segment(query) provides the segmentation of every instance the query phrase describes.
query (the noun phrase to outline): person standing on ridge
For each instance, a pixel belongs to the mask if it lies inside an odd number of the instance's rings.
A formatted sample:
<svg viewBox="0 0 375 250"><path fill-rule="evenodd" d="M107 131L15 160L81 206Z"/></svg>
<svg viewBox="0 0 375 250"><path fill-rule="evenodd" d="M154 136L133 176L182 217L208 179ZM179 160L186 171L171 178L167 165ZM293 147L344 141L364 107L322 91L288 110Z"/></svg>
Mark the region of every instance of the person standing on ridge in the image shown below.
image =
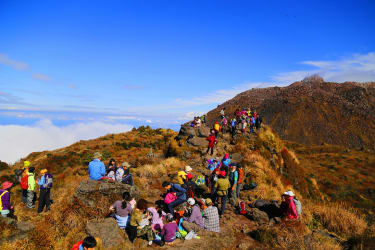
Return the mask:
<svg viewBox="0 0 375 250"><path fill-rule="evenodd" d="M215 136L215 131L213 130L211 130L211 133L207 139L209 143L208 146L206 153L207 155L211 149L211 155L213 155L214 149L215 144L217 144L217 140Z"/></svg>
<svg viewBox="0 0 375 250"><path fill-rule="evenodd" d="M101 153L97 152L93 154L93 158L94 158L89 164L89 178L92 180L97 180L97 181L102 179L102 177L104 177L106 173L105 165L104 164L101 160L102 156Z"/></svg>
<svg viewBox="0 0 375 250"><path fill-rule="evenodd" d="M28 181L27 198L27 205L26 203L27 208L33 208L35 207L34 202L34 198L35 194L34 189L35 191L35 176L34 171L35 173L35 169L34 167L30 167L28 171Z"/></svg>
<svg viewBox="0 0 375 250"><path fill-rule="evenodd" d="M52 176L48 171L47 169L44 169L40 171L40 174L43 176L37 182L40 187L39 200L38 209L38 213L40 213L43 211L44 207L45 205L48 212L50 209L50 202L51 204L50 195L50 191L52 187Z"/></svg>

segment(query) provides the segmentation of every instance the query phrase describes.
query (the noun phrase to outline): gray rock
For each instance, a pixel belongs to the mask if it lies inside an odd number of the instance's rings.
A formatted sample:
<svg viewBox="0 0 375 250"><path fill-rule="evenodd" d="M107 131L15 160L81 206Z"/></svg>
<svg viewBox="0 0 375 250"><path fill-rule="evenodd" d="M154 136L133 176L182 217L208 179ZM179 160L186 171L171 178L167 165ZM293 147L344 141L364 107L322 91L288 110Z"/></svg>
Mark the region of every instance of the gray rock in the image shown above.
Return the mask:
<svg viewBox="0 0 375 250"><path fill-rule="evenodd" d="M18 230L22 231L23 232L27 232L32 230L36 227L32 224L34 223L23 221L19 221L16 226Z"/></svg>
<svg viewBox="0 0 375 250"><path fill-rule="evenodd" d="M118 226L116 222L113 218L107 218L102 220L96 221L89 221L86 226L86 233L95 237L99 237L102 240L104 248L116 247L117 246L124 243L126 239L125 235Z"/></svg>
<svg viewBox="0 0 375 250"><path fill-rule="evenodd" d="M194 146L207 146L208 144L208 140L207 142L206 138L196 137L194 137L190 139L189 138L188 143Z"/></svg>
<svg viewBox="0 0 375 250"><path fill-rule="evenodd" d="M74 197L81 201L85 206L93 208L97 208L97 200L95 199L95 195L100 194L106 196L117 195L121 196L123 192L128 191L133 196L137 197L138 192L135 186L132 186L118 182L111 182L106 180L102 181L87 180L81 182L76 191Z"/></svg>
<svg viewBox="0 0 375 250"><path fill-rule="evenodd" d="M191 124L186 124L182 125L179 132L178 137L180 137L180 138L185 136L189 137L193 137L196 136L196 132L194 128L189 125Z"/></svg>
<svg viewBox="0 0 375 250"><path fill-rule="evenodd" d="M269 218L266 212L264 212L256 208L249 208L248 215L249 218L254 221L258 222L260 224L264 224L269 223Z"/></svg>
<svg viewBox="0 0 375 250"><path fill-rule="evenodd" d="M203 125L199 127L198 130L198 136L201 137L208 137L210 134L210 128L204 125Z"/></svg>

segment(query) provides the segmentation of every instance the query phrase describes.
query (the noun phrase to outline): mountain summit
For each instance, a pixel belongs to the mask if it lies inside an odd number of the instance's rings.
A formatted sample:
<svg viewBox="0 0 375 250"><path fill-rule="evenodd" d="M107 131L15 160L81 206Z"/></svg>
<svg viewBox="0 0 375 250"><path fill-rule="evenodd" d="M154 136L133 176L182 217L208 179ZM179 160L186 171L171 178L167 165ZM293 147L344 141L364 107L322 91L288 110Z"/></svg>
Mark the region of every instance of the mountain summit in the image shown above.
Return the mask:
<svg viewBox="0 0 375 250"><path fill-rule="evenodd" d="M226 108L226 113L232 118L236 109L248 108L255 109L262 115L264 122L268 124L279 134L282 139L293 141L306 145L334 144L352 148L357 148L361 149L365 148L374 149L375 125L375 82L363 83L347 82L343 83L325 82L320 77L311 77L284 87L274 87L259 89L252 89L241 93L232 99L220 105L215 109L209 112L207 116L209 123L216 121L222 108Z"/></svg>

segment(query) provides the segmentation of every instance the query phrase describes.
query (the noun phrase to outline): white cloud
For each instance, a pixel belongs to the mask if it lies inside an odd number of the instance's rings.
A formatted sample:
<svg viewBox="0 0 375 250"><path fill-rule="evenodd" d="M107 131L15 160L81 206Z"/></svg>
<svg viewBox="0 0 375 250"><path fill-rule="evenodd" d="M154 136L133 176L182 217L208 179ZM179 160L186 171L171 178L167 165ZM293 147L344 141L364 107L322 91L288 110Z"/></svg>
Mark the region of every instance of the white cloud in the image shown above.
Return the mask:
<svg viewBox="0 0 375 250"><path fill-rule="evenodd" d="M375 53L373 52L366 54L355 54L349 57L337 60L327 61L303 61L302 64L303 64L315 67L316 68L308 71L296 71L281 73L273 77L273 79L280 82L284 84L289 84L298 81L302 80L306 76L314 74L318 74L323 77L326 81L341 82L349 81L364 82L375 81Z"/></svg>
<svg viewBox="0 0 375 250"><path fill-rule="evenodd" d="M140 120L140 119L134 116L107 116L106 119L113 120Z"/></svg>
<svg viewBox="0 0 375 250"><path fill-rule="evenodd" d="M43 81L47 82L51 80L51 79L48 75L37 73L39 74L33 74L32 76L34 79Z"/></svg>
<svg viewBox="0 0 375 250"><path fill-rule="evenodd" d="M12 67L13 69L20 70L25 70L29 67L27 63L19 61L14 60L9 58L8 55L4 54L0 54L0 64L1 64Z"/></svg>
<svg viewBox="0 0 375 250"><path fill-rule="evenodd" d="M75 142L82 140L92 139L111 133L117 133L129 131L132 127L132 126L125 124L118 124L100 122L84 123L76 123L71 125L60 127L56 126L49 120L42 120L31 126L15 125L0 125L0 152L0 160L5 162L12 163L27 155L32 152L51 150L70 145Z"/></svg>

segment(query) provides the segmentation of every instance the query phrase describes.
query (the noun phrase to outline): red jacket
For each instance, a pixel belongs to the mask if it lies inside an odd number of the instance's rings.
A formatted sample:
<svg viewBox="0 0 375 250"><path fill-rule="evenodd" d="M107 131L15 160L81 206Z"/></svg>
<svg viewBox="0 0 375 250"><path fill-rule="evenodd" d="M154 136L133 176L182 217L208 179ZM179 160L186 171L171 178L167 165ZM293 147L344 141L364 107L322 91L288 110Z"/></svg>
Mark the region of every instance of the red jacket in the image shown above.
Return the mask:
<svg viewBox="0 0 375 250"><path fill-rule="evenodd" d="M210 135L207 139L209 142L208 148L209 146L209 148L213 148L216 141L215 136L216 135Z"/></svg>

